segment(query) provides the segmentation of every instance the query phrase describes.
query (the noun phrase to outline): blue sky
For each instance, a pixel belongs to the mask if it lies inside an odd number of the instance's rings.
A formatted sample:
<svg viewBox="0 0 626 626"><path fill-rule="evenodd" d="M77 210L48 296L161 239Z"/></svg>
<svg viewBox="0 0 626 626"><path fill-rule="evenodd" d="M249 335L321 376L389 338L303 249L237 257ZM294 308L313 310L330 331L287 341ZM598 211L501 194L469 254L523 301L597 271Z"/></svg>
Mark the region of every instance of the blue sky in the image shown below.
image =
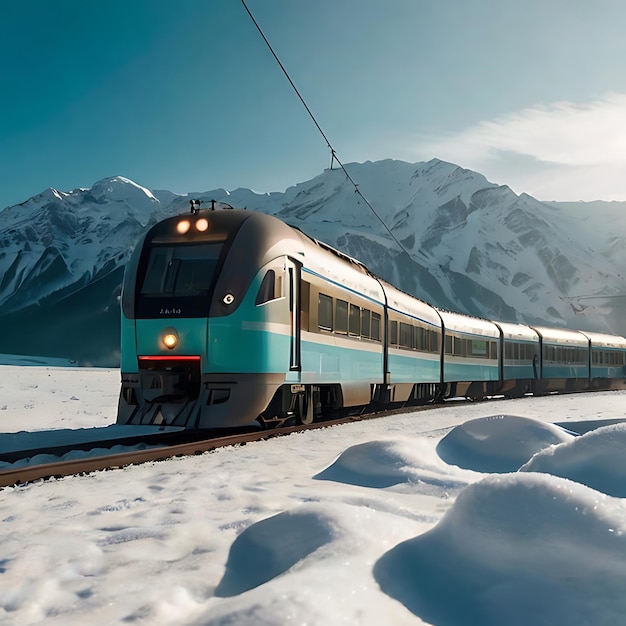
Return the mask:
<svg viewBox="0 0 626 626"><path fill-rule="evenodd" d="M626 4L621 0L440 0L246 0L343 163L392 158L415 162L437 157L483 173L490 180L547 200L626 199L626 36ZM109 0L96 3L77 0L23 0L3 3L0 9L0 208L20 202L50 186L63 190L89 186L105 176L124 175L147 187L184 193L218 188L249 187L260 192L277 191L320 174L330 164L329 150L264 44L239 0Z"/></svg>

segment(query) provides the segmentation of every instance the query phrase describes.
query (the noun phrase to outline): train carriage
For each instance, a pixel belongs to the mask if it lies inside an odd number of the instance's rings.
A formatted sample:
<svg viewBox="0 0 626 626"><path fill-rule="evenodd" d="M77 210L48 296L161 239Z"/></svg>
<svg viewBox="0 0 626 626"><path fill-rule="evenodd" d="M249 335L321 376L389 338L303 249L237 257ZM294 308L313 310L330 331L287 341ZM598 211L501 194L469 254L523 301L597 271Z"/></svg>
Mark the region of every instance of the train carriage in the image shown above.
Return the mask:
<svg viewBox="0 0 626 626"><path fill-rule="evenodd" d="M326 407L336 409L367 405L379 394L384 382L384 339L385 295L381 284L361 263L317 241L315 246L308 245L301 271L302 304L301 367L295 374L307 394L311 393L326 397ZM319 404L317 397L313 403Z"/></svg>
<svg viewBox="0 0 626 626"><path fill-rule="evenodd" d="M578 331L556 328L533 326L540 338L541 349L539 363L539 379L535 389L537 393L543 393L561 391L574 391L586 389L589 385L590 372L589 353L590 349L589 340L585 335Z"/></svg>
<svg viewBox="0 0 626 626"><path fill-rule="evenodd" d="M166 219L149 230L127 268L122 296L122 385L117 422L183 425L191 429L250 423L251 413L260 414L268 405L298 355L296 332L289 305L297 295L297 273L299 265L289 254L302 249L295 231L278 221L272 223L258 214L239 211L218 211ZM274 283L270 286L267 276L274 272Z"/></svg>
<svg viewBox="0 0 626 626"><path fill-rule="evenodd" d="M595 389L601 389L624 388L626 373L626 338L622 337L587 331L580 331L590 341L590 388Z"/></svg>
<svg viewBox="0 0 626 626"><path fill-rule="evenodd" d="M533 329L522 324L495 322L501 333L499 350L500 360L500 374L501 384L498 392L508 397L517 397L533 391L535 380L539 378L540 340L538 333Z"/></svg>
<svg viewBox="0 0 626 626"><path fill-rule="evenodd" d="M387 369L388 373L387 380L389 384L389 401L395 403L407 403L423 402L435 399L440 396L442 328L440 316L434 307L405 293L385 283L385 291L387 298L388 364Z"/></svg>
<svg viewBox="0 0 626 626"><path fill-rule="evenodd" d="M440 311L444 332L443 369L444 397L461 397L482 398L495 393L500 377L498 353L499 349L500 331L494 322L446 311Z"/></svg>

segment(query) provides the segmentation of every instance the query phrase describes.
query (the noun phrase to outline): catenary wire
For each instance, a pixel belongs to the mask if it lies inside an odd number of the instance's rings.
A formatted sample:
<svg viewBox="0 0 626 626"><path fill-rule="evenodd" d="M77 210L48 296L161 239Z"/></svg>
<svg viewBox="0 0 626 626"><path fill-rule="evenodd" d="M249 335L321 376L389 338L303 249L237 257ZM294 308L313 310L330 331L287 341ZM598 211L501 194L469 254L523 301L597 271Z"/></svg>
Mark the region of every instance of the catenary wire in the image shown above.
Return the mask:
<svg viewBox="0 0 626 626"><path fill-rule="evenodd" d="M355 193L358 195L389 234L400 250L410 256L406 249L393 233L371 204L359 189L358 185L353 179L342 162L337 156L336 152L301 94L294 83L286 69L274 50L257 21L246 4L245 0L241 0L243 5L250 18L279 66L285 76L326 143L331 153L331 168L334 161L340 166L347 178L354 188Z"/></svg>

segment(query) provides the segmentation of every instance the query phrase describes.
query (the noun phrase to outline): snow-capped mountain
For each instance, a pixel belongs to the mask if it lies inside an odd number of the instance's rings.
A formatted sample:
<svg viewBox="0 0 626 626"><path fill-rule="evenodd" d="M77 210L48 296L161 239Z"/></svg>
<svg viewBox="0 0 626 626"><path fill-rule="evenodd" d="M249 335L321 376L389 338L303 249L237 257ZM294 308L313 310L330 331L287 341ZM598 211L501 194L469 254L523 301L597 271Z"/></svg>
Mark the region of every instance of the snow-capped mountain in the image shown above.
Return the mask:
<svg viewBox="0 0 626 626"><path fill-rule="evenodd" d="M364 262L376 274L434 305L483 317L621 333L626 331L619 308L626 300L609 296L626 293L619 266L624 259L621 243L626 237L626 220L612 211L609 229L594 206L597 219L584 219L567 205L543 203L487 181L482 175L439 160L413 164L389 160L346 165L362 196L358 195L342 169L327 170L315 178L289 188L283 193L258 194L242 188L229 192L222 189L182 196L166 191L151 191L121 176L99 180L92 188L63 192L51 189L0 212L0 313L5 331L0 339L0 352L47 354L106 364L114 364L119 340L119 314L117 298L125 264L140 233L163 216L187 211L190 198L220 201L272 214Z"/></svg>
<svg viewBox="0 0 626 626"><path fill-rule="evenodd" d="M21 204L5 209L0 215L0 260L3 278L0 282L0 314L10 313L38 303L45 297L60 299L124 265L134 241L151 220L155 219L161 204L151 192L122 177L115 177L98 181L92 188L65 192L49 189Z"/></svg>

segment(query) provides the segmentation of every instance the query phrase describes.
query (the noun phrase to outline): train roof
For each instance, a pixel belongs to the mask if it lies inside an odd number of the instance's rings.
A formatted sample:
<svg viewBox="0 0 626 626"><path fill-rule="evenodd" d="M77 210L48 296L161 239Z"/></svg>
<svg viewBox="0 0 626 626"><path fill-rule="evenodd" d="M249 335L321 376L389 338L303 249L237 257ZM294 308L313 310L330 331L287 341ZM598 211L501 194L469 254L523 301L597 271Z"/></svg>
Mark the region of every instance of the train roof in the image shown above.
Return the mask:
<svg viewBox="0 0 626 626"><path fill-rule="evenodd" d="M528 326L521 324L502 322L497 321L495 323L501 330L504 339L520 341L535 342L539 342L539 335L534 329Z"/></svg>
<svg viewBox="0 0 626 626"><path fill-rule="evenodd" d="M439 310L445 328L454 331L486 336L496 338L500 338L500 331L495 323L491 321L462 314Z"/></svg>
<svg viewBox="0 0 626 626"><path fill-rule="evenodd" d="M492 337L499 337L501 331L505 338L531 341L535 341L538 333L544 341L582 346L592 345L626 349L626 338L600 333L499 322L495 322L458 313L440 310L414 296L407 294L377 276L363 263L323 242L308 235L298 227L290 225L275 216L256 211L219 209L215 211L200 209L201 216L229 224L230 228L237 230L247 222L248 227L262 232L267 255L286 254L305 259L304 268L327 279L360 292L373 299L383 301L386 293L389 307L439 326L442 318L445 327L453 330ZM152 238L155 243L167 243L180 240L168 225L185 218L185 213L161 220L144 236ZM193 240L198 241L213 241L212 228L206 232L195 234ZM328 263L331 258L336 259L337 263Z"/></svg>
<svg viewBox="0 0 626 626"><path fill-rule="evenodd" d="M626 349L626 338L619 336L587 331L579 331L583 334L590 340L593 347L604 347L620 349Z"/></svg>
<svg viewBox="0 0 626 626"><path fill-rule="evenodd" d="M533 326L532 328L538 333L544 342L552 342L560 344L567 344L582 347L588 347L589 339L579 331L566 329Z"/></svg>
<svg viewBox="0 0 626 626"><path fill-rule="evenodd" d="M383 285L387 296L387 302L390 309L400 313L404 313L433 325L441 329L441 319L438 314L436 309L431 305L398 289L392 285L383 281Z"/></svg>
<svg viewBox="0 0 626 626"><path fill-rule="evenodd" d="M362 263L324 243L310 237L303 232L296 228L291 227L293 233L301 239L303 246L299 256L303 266L304 270L369 298L379 303L383 303L385 298L381 281Z"/></svg>

